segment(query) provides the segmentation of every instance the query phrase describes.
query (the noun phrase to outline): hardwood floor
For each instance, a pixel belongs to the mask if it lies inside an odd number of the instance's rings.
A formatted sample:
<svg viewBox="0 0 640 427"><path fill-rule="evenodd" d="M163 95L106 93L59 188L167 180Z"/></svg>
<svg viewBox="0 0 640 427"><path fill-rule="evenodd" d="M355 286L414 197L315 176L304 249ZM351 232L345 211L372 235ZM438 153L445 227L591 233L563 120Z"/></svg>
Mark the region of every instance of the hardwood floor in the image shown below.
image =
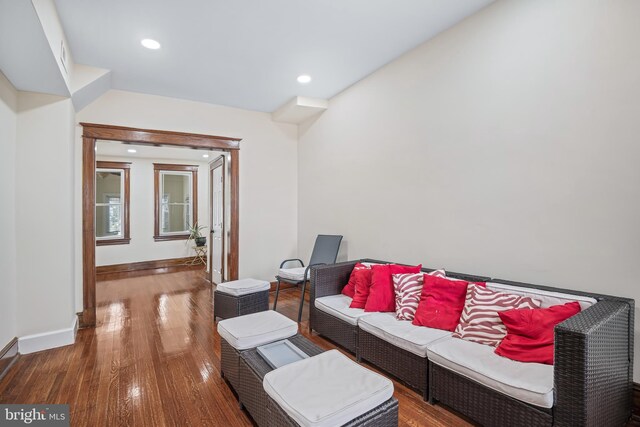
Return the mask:
<svg viewBox="0 0 640 427"><path fill-rule="evenodd" d="M98 323L96 328L80 330L74 345L23 356L0 382L0 403L70 403L72 426L252 426L253 422L245 411L239 409L236 398L225 381L220 376L220 339L214 327L212 316L212 288L201 270L172 273L105 281L97 283ZM423 402L419 394L394 381L396 396L400 403L400 426L465 426L470 424L446 409ZM277 310L293 319L298 315L299 289L281 290ZM308 332L307 322L303 321L300 329L310 339L324 348L336 348L332 343ZM303 318L308 319L308 303Z"/></svg>

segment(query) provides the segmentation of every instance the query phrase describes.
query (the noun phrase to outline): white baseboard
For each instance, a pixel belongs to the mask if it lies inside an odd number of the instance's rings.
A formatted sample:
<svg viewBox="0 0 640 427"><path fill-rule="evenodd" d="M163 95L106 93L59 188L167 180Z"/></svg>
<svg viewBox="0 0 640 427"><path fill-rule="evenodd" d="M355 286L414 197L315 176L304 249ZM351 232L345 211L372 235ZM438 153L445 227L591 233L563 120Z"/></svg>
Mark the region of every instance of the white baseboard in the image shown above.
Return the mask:
<svg viewBox="0 0 640 427"><path fill-rule="evenodd" d="M75 315L72 324L70 328L57 330L36 334L26 336L18 338L18 351L22 354L28 354L49 349L70 345L75 343L76 334L78 327L77 317Z"/></svg>

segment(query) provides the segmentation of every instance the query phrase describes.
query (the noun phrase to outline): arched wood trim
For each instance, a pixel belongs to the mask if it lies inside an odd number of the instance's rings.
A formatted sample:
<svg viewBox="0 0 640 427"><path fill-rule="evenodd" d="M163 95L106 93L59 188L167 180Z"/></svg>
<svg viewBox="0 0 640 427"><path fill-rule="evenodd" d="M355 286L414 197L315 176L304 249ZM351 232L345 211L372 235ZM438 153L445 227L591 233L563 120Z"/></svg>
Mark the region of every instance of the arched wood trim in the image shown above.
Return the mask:
<svg viewBox="0 0 640 427"><path fill-rule="evenodd" d="M109 140L160 146L173 146L198 149L206 149L230 152L230 170L231 180L230 184L231 204L228 271L229 281L238 279L239 253L239 146L241 139L208 135L135 128L83 122L79 124L83 127L82 165L83 219L82 223L83 239L83 309L80 320L81 326L90 327L96 325L96 276L95 253L95 185L96 159L95 149L97 140Z"/></svg>

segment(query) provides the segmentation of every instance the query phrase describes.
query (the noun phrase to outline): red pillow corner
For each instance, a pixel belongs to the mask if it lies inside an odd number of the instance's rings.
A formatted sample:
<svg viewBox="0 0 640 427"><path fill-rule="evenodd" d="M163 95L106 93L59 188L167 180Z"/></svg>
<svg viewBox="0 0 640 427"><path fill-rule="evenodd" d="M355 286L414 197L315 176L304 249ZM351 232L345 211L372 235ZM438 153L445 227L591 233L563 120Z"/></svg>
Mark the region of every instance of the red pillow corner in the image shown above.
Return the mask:
<svg viewBox="0 0 640 427"><path fill-rule="evenodd" d="M366 269L370 269L367 265L360 263L356 263L352 271L347 284L343 288L341 292L342 294L347 296L351 298L354 298L355 293L356 277L355 273L359 270Z"/></svg>
<svg viewBox="0 0 640 427"><path fill-rule="evenodd" d="M554 361L554 330L556 325L582 311L578 302L571 302L560 305L556 305L547 308L527 309L518 309L510 310L498 313L507 330L507 334L495 351L499 355L517 361L531 363L539 363L553 365Z"/></svg>
<svg viewBox="0 0 640 427"><path fill-rule="evenodd" d="M349 308L364 308L368 298L370 291L372 270L368 268L355 271L355 293Z"/></svg>

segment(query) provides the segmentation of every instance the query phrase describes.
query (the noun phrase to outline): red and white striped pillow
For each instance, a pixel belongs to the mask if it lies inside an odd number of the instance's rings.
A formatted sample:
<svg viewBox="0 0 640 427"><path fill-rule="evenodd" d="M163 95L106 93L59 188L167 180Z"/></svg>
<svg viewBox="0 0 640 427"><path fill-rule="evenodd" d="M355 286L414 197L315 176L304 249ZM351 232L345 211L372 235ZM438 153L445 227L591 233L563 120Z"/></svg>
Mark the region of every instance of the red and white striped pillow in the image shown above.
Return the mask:
<svg viewBox="0 0 640 427"><path fill-rule="evenodd" d="M514 309L532 308L540 308L540 301L531 298L513 294L498 292L470 283L467 288L465 304L459 323L452 336L486 345L497 346L506 335L507 331L505 326L499 317L498 312Z"/></svg>
<svg viewBox="0 0 640 427"><path fill-rule="evenodd" d="M421 292L423 287L424 274L440 277L445 277L445 270L434 270L433 272L427 273L422 272L418 273L398 274L392 275L394 287L395 297L396 318L399 320L406 320L410 321L414 319L417 307L420 301Z"/></svg>

